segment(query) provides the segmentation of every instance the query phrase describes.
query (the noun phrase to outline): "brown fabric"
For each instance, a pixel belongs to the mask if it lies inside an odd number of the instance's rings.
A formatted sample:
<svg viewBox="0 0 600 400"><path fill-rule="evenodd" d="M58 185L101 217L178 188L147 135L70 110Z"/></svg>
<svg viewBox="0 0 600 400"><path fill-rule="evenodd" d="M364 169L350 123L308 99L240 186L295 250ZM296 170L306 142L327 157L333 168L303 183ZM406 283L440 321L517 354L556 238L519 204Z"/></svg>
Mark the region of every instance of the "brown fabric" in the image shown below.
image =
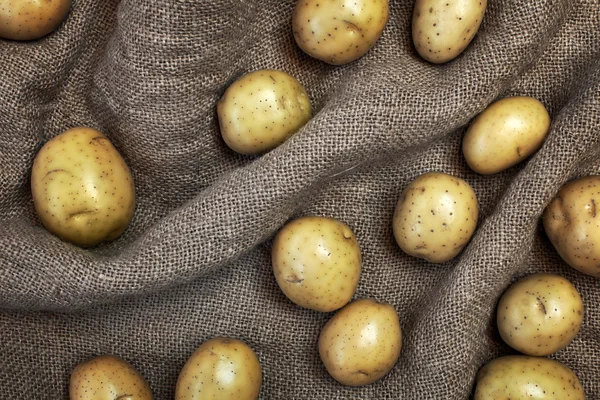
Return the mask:
<svg viewBox="0 0 600 400"><path fill-rule="evenodd" d="M582 293L586 309L584 326L571 345L554 356L576 370L590 399L600 399L598 364L600 357L600 282L570 269L558 257L540 228L539 216L563 182L586 173L600 173L600 2L596 0L491 0L479 33L464 55L447 65L433 66L419 59L410 42L411 1L392 1L389 23L379 44L364 58L347 66L332 67L307 57L296 47L291 32L292 0L127 0L75 1L69 19L53 34L35 43L0 42L0 399L66 399L70 369L86 358L103 353L118 354L131 362L148 378L157 399L172 399L177 376L186 359L202 341L217 335L241 338L257 350L264 370L262 399L466 399L473 390L475 372L490 358L511 352L500 340L494 325L494 307L499 296L511 281L528 272L553 271L568 277ZM356 297L372 297L392 303L400 314L405 344L399 363L384 380L363 388L341 387L327 375L315 348L319 331L330 315L297 308L286 299L277 286L270 267L270 238L289 218L310 213L341 218L356 232L365 261ZM136 182L138 206L131 228L120 240L94 250L82 250L59 241L40 227L33 210L28 179L33 158L44 141L76 125L89 125L106 133L130 165ZM220 140L214 105L228 84L245 72L262 68L285 69L307 87L316 116L290 141L262 157L239 157ZM394 243L390 224L395 203L404 186L422 172L445 171L467 180L475 189L481 206L480 225L471 243L459 258L444 265L433 265L404 255ZM489 178L469 171L460 152L461 138L470 119L500 95L532 95L547 105L553 119L550 136L541 151L526 163Z"/></svg>

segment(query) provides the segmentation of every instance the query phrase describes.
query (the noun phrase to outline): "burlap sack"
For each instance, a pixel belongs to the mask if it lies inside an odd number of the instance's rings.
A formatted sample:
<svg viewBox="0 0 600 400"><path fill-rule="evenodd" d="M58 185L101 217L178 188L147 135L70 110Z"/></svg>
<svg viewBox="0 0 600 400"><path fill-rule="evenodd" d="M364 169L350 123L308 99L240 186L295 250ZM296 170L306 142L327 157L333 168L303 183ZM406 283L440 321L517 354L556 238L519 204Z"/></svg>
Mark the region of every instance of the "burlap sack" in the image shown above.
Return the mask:
<svg viewBox="0 0 600 400"><path fill-rule="evenodd" d="M110 352L126 358L148 378L157 399L172 399L179 370L200 342L217 335L242 338L258 352L264 372L262 399L467 399L473 390L475 373L489 359L512 351L500 341L493 318L497 299L511 281L532 271L551 271L564 275L580 289L586 308L584 325L572 344L554 356L576 371L590 399L600 399L600 335L600 283L571 269L559 259L539 225L539 216L563 182L583 174L600 172L600 2L596 0L491 0L480 32L465 54L447 65L433 66L418 58L409 40L413 1L391 1L390 21L378 45L362 60L337 68L309 58L298 49L291 34L291 13L296 2L272 0L76 0L69 18L54 34L32 43L0 42L0 399L68 399L69 370L86 358ZM316 346L319 330L331 315L300 309L287 300L277 286L270 267L270 238L289 218L309 213L343 219L356 233L365 259L356 297L372 297L392 303L399 312L405 337L400 362L385 379L364 388L343 387L330 378L319 360ZM85 251L64 243L42 229L34 214L29 187L30 168L37 150L48 139L77 124L103 130L131 166L136 183L138 207L130 230L115 243ZM214 105L229 83L244 73L261 68L278 68L293 74L307 87L316 116L291 140L263 157L242 157L231 152L220 139ZM459 258L444 265L433 265L404 255L395 244L391 231L391 216L400 191L417 175L437 169L466 179L475 189L481 206L480 225L471 243ZM496 97L520 94L540 98L554 118L549 138L540 152L527 162L497 175L484 177L469 171L460 152L461 137L468 122Z"/></svg>

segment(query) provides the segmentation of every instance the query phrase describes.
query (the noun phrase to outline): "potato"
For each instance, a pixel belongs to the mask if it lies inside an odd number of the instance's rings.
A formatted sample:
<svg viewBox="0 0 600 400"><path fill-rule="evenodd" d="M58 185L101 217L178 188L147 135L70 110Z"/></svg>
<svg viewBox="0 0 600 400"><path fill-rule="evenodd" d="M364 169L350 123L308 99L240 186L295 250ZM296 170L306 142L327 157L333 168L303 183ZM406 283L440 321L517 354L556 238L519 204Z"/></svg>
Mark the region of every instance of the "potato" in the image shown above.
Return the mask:
<svg viewBox="0 0 600 400"><path fill-rule="evenodd" d="M31 179L31 188L36 211L44 227L62 239L82 247L90 247L119 237L127 228L133 216L135 205L134 183L129 169L121 156L106 137L94 128L78 127L69 130L48 141L40 150L34 160Z"/></svg>
<svg viewBox="0 0 600 400"><path fill-rule="evenodd" d="M578 333L583 320L583 304L577 289L566 279L560 276L551 274L534 274L521 279L510 286L500 299L497 309L497 324L501 337L508 345L522 353L533 356L545 356L561 350L569 344Z"/></svg>
<svg viewBox="0 0 600 400"><path fill-rule="evenodd" d="M70 9L72 0L0 0L0 38L24 41L38 39L48 34L56 29L66 17Z"/></svg>
<svg viewBox="0 0 600 400"><path fill-rule="evenodd" d="M404 189L395 209L393 220L393 230L396 241L402 250L412 256L425 259L434 263L442 263L448 261L457 256L470 240L476 228L478 217L478 205L475 193L468 183L461 179L444 173L434 172L421 175L413 181Z"/></svg>
<svg viewBox="0 0 600 400"><path fill-rule="evenodd" d="M330 375L341 384L352 386L360 386L372 383L382 378L393 368L399 358L402 345L402 334L398 314L391 304L379 303L372 299L360 299L352 302L337 312L324 326L319 337L318 346L320 357Z"/></svg>
<svg viewBox="0 0 600 400"><path fill-rule="evenodd" d="M519 163L540 149L548 133L550 122L550 117L543 104L534 98L517 96L500 99L489 106L477 116L466 132L463 142L462 148L465 159L471 168L476 172L486 175L500 172Z"/></svg>
<svg viewBox="0 0 600 400"><path fill-rule="evenodd" d="M226 144L233 150L241 154L253 154L262 153L277 147L309 121L311 117L311 105L306 90L295 78L284 72L275 70L260 70L246 74L230 85L217 104L218 117L221 134Z"/></svg>
<svg viewBox="0 0 600 400"><path fill-rule="evenodd" d="M574 268L593 277L600 278L600 210L596 210L600 203L600 176L585 176L565 184L543 212L543 224L547 235L554 247L565 262Z"/></svg>
<svg viewBox="0 0 600 400"><path fill-rule="evenodd" d="M229 400L249 400L258 398L262 381L262 372L258 358L251 348L241 340L229 338L217 337L204 342L192 355L185 364L179 375L176 387L175 400L207 400L212 399Z"/></svg>
<svg viewBox="0 0 600 400"><path fill-rule="evenodd" d="M431 63L445 63L455 58L462 53L472 40L480 27L487 5L487 0L416 0L413 12L412 27L412 36L415 47L420 56Z"/></svg>
<svg viewBox="0 0 600 400"><path fill-rule="evenodd" d="M515 355L501 357L493 360L487 364L478 372L474 400L585 400L585 394L578 378L572 370L559 362L552 359Z"/></svg>
<svg viewBox="0 0 600 400"><path fill-rule="evenodd" d="M350 301L357 287L361 270L361 253L355 236L349 227L336 219L323 217L303 217L288 223L277 235L273 243L272 260L274 274L278 284L286 296L297 305L318 311L327 312L339 309Z"/></svg>
<svg viewBox="0 0 600 400"><path fill-rule="evenodd" d="M375 45L376 41L380 38L388 20L389 10L388 0L299 0L293 13L292 26L294 37L298 45L304 52L313 57L333 65L340 65L349 63L363 56Z"/></svg>
<svg viewBox="0 0 600 400"><path fill-rule="evenodd" d="M70 380L69 395L70 400L152 400L153 396L149 384L137 370L124 360L114 355L102 355L83 362L76 366L72 372Z"/></svg>

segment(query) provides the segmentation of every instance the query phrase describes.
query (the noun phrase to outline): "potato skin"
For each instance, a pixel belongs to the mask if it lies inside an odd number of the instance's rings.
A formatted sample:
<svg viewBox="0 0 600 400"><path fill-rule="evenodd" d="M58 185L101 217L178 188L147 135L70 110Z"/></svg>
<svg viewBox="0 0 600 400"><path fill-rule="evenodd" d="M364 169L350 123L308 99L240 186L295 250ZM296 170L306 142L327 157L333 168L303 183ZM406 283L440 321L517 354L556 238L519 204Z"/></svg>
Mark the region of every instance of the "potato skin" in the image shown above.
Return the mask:
<svg viewBox="0 0 600 400"><path fill-rule="evenodd" d="M502 296L497 306L497 323L500 335L508 345L522 353L532 356L545 356L556 352L566 347L579 332L583 319L584 312L581 298L576 288L566 279L560 276L552 274L534 274L523 278L512 284Z"/></svg>
<svg viewBox="0 0 600 400"><path fill-rule="evenodd" d="M459 254L470 240L476 228L478 217L478 205L476 196L473 190L467 182L459 178L444 173L432 172L421 175L414 180L404 189L395 209L393 220L393 230L396 241L402 250L412 256L425 259L433 263L442 263L450 260Z"/></svg>
<svg viewBox="0 0 600 400"><path fill-rule="evenodd" d="M303 86L293 77L285 72L274 70L259 70L244 75L230 85L227 89L217 105L217 111L221 135L228 146L233 150L241 154L258 154L271 150L281 144L310 120L312 111L310 101L307 93Z"/></svg>
<svg viewBox="0 0 600 400"><path fill-rule="evenodd" d="M365 55L375 44L381 36L389 18L389 7L388 0L299 0L292 17L292 27L295 40L299 47L307 54L324 62L334 65L340 65L349 63Z"/></svg>
<svg viewBox="0 0 600 400"><path fill-rule="evenodd" d="M0 38L24 41L38 39L48 34L56 29L66 17L70 9L72 0L0 0Z"/></svg>
<svg viewBox="0 0 600 400"><path fill-rule="evenodd" d="M133 216L135 207L135 192L133 179L129 169L122 157L106 137L94 128L78 127L69 130L48 141L37 154L33 163L31 179L31 188L36 212L45 228L62 239L84 248L94 246L102 242L114 240L126 230Z"/></svg>
<svg viewBox="0 0 600 400"><path fill-rule="evenodd" d="M593 277L600 278L600 176L595 175L578 178L564 185L546 208L543 215L543 223L545 231L552 244L564 261L572 267Z"/></svg>
<svg viewBox="0 0 600 400"><path fill-rule="evenodd" d="M337 312L326 324L320 333L318 345L320 357L330 375L341 384L351 386L360 386L372 383L382 378L393 368L399 358L402 345L402 334L398 314L391 304L379 303L372 299L360 299L352 302Z"/></svg>
<svg viewBox="0 0 600 400"><path fill-rule="evenodd" d="M585 400L585 394L578 378L572 370L559 362L551 359L516 355L500 357L489 362L478 372L474 400L555 400Z"/></svg>
<svg viewBox="0 0 600 400"><path fill-rule="evenodd" d="M205 342L193 353L184 366L179 375L176 387L175 400L211 400L215 399L226 400L253 400L258 398L262 381L262 371L258 358L252 349L241 340L221 337L216 337Z"/></svg>
<svg viewBox="0 0 600 400"><path fill-rule="evenodd" d="M477 116L468 129L463 140L462 150L465 158L470 167L477 173L485 175L498 173L519 163L539 150L547 136L550 125L550 117L544 105L536 99L531 97L516 96L504 98L493 103Z"/></svg>
<svg viewBox="0 0 600 400"><path fill-rule="evenodd" d="M333 218L321 217L302 217L288 223L277 234L273 243L272 262L275 277L279 286L287 297L299 306L323 312L335 311L348 303L354 294L359 280L361 269L361 254L355 235L347 225Z"/></svg>
<svg viewBox="0 0 600 400"><path fill-rule="evenodd" d="M487 0L416 0L413 12L412 27L412 36L415 47L420 56L429 62L438 64L448 62L460 55L473 39L479 28L487 6Z"/></svg>
<svg viewBox="0 0 600 400"><path fill-rule="evenodd" d="M153 400L153 396L149 384L139 372L123 359L113 355L102 355L83 362L76 366L72 372L70 380L69 393L70 400L113 400L117 399L128 400Z"/></svg>

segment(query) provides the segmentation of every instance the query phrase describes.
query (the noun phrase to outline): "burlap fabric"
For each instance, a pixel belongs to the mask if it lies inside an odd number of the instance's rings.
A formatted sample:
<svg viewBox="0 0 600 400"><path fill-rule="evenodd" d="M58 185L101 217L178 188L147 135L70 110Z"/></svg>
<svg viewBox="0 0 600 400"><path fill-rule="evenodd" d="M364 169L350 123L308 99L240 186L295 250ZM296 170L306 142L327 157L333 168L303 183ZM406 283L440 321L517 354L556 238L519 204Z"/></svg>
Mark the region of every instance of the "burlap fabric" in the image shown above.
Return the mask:
<svg viewBox="0 0 600 400"><path fill-rule="evenodd" d="M531 271L552 271L568 277L582 293L586 309L584 325L572 345L554 356L577 371L589 399L600 399L598 367L600 356L600 282L570 269L559 259L539 225L539 216L563 182L583 174L600 173L600 2L596 0L491 0L479 34L464 55L443 67L420 61L409 40L413 1L391 1L390 21L379 43L365 58L346 66L333 67L309 58L296 47L291 32L292 0L114 0L92 1L76 0L68 20L52 35L35 43L0 42L0 399L67 399L69 371L86 357L113 352L132 362L148 379L157 399L172 399L179 370L200 342L217 335L242 338L258 352L264 372L262 399L467 399L472 391L476 372L489 359L512 351L499 340L494 321L495 303L510 282ZM400 362L385 379L363 388L342 387L330 378L319 360L316 344L320 329L331 315L300 309L287 300L277 286L270 267L270 241L274 233L291 217L309 214L333 216L347 222L357 234L365 261L356 297L372 297L392 303L398 309L405 337ZM93 250L82 250L59 241L41 228L34 214L28 180L34 154L46 140L77 124L103 130L131 166L136 183L138 206L132 226L119 241ZM242 157L227 149L219 135L214 105L228 84L245 72L263 68L282 69L297 77L308 89L316 115L295 137L263 157ZM392 211L401 191L416 175L437 169L466 179L476 190L482 211L476 236L458 259L443 265L433 265L404 255L395 244L391 230ZM496 97L518 94L535 96L547 106L553 119L550 136L541 151L526 163L489 178L469 171L459 149L467 123Z"/></svg>

